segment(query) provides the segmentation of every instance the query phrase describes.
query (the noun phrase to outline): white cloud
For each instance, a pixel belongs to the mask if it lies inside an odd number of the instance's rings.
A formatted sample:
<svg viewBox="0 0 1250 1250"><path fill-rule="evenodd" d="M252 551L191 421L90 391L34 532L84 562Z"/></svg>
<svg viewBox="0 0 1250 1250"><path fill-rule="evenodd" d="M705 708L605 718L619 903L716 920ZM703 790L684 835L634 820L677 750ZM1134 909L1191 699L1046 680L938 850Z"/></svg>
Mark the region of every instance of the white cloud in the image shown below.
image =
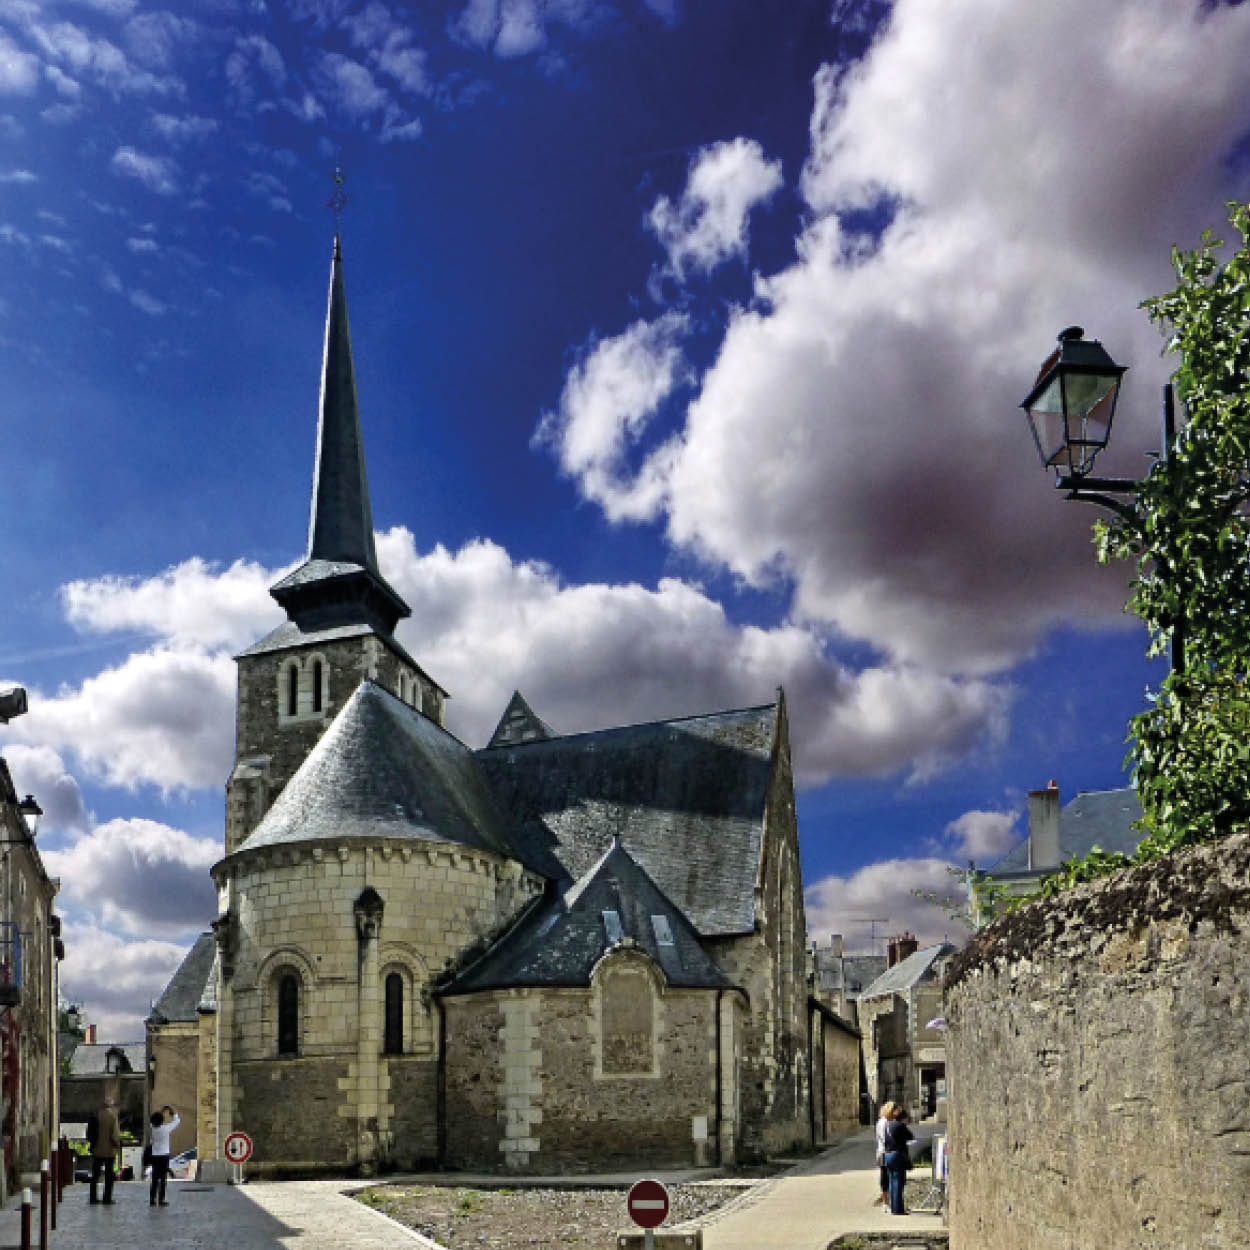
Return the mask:
<svg viewBox="0 0 1250 1250"><path fill-rule="evenodd" d="M377 84L370 70L359 62L337 53L326 52L321 55L318 65L318 73L323 95L336 107L355 120L382 109L389 100L388 92Z"/></svg>
<svg viewBox="0 0 1250 1250"><path fill-rule="evenodd" d="M142 153L129 146L124 146L117 149L111 161L111 166L114 171L137 179L153 192L164 195L172 195L178 192L177 164L171 159Z"/></svg>
<svg viewBox="0 0 1250 1250"><path fill-rule="evenodd" d="M551 31L559 26L583 37L603 28L611 10L595 0L468 0L467 5L448 23L449 34L457 41L486 50L501 58L512 58L542 52L549 48ZM672 8L674 0L644 0L644 7L665 17Z"/></svg>
<svg viewBox="0 0 1250 1250"><path fill-rule="evenodd" d="M227 82L236 100L246 108L253 105L259 92L267 82L268 88L281 88L286 81L287 73L285 63L278 48L259 34L237 38L234 46L226 61L225 70Z"/></svg>
<svg viewBox="0 0 1250 1250"><path fill-rule="evenodd" d="M98 1025L101 1041L143 1041L144 1034L143 1020L148 1016L152 1000L159 996L187 953L190 946L155 940L128 941L93 924L66 923L63 932L67 956L60 966L61 991L66 1000L84 1005L87 1018Z"/></svg>
<svg viewBox="0 0 1250 1250"><path fill-rule="evenodd" d="M224 568L194 557L149 579L108 577L70 582L61 590L66 617L78 629L95 633L134 631L147 633L179 648L198 647L235 652L244 649L283 620L282 613L267 592L280 573L241 559Z"/></svg>
<svg viewBox="0 0 1250 1250"><path fill-rule="evenodd" d="M388 105L384 111L381 127L379 131L379 139L382 143L415 141L423 132L423 126L420 120L415 118L393 105Z"/></svg>
<svg viewBox="0 0 1250 1250"><path fill-rule="evenodd" d="M152 127L165 138L173 142L182 142L189 139L204 138L216 132L220 126L216 119L193 115L182 117L159 113L152 116Z"/></svg>
<svg viewBox="0 0 1250 1250"><path fill-rule="evenodd" d="M14 169L8 171L0 172L0 184L29 184L39 181L38 175L26 169Z"/></svg>
<svg viewBox="0 0 1250 1250"><path fill-rule="evenodd" d="M828 68L816 77L810 156L801 187L811 209L791 266L757 283L755 303L733 311L713 364L702 377L677 438L658 437L627 403L587 424L591 454L570 458L563 439L554 441L564 465L611 518L651 517L664 508L670 540L757 586L792 586L795 618L874 647L892 663L951 673L984 674L1016 663L1056 623L1122 627L1126 570L1095 568L1088 539L1092 513L1060 505L1037 466L1016 405L1058 328L1079 319L1132 369L1122 404L1124 424L1107 472L1140 472L1139 446L1154 446L1160 340L1136 305L1172 284L1168 250L1221 223L1224 199L1247 193L1246 170L1225 161L1250 115L1250 6L1212 6L1200 15L1173 0L1125 0L1093 6L1074 0L1004 9L992 0L898 0L885 33L860 65L840 75ZM837 214L876 207L893 220L878 240L848 234Z"/></svg>
<svg viewBox="0 0 1250 1250"><path fill-rule="evenodd" d="M136 15L126 24L125 35L130 51L140 61L157 69L166 69L172 66L177 49L202 35L201 27L194 21L167 11L157 10Z"/></svg>
<svg viewBox="0 0 1250 1250"><path fill-rule="evenodd" d="M68 67L77 74L89 76L97 84L119 93L181 95L186 89L180 80L171 76L160 76L136 67L117 46L105 39L94 37L81 27L66 21L45 24L29 19L25 24L25 31L49 60Z"/></svg>
<svg viewBox="0 0 1250 1250"><path fill-rule="evenodd" d="M947 941L960 945L970 933L961 911L956 916L941 906L917 897L914 891L934 895L956 909L966 905L966 890L948 861L935 858L913 859L889 859L861 868L849 877L830 875L808 885L805 890L808 937L824 945L832 933L842 933L848 952L870 950L870 930L863 918L872 917L887 922L876 931L898 934L908 931L914 933L923 947Z"/></svg>
<svg viewBox="0 0 1250 1250"><path fill-rule="evenodd" d="M246 190L255 197L265 200L273 210L290 213L293 209L285 184L275 176L261 171L251 171L243 182Z"/></svg>
<svg viewBox="0 0 1250 1250"><path fill-rule="evenodd" d="M38 57L20 48L0 29L0 94L26 95L34 91L38 83L41 62Z"/></svg>
<svg viewBox="0 0 1250 1250"><path fill-rule="evenodd" d="M960 863L974 861L979 864L995 863L1022 838L1016 826L1020 814L1016 811L970 810L948 824L944 831L953 858Z"/></svg>
<svg viewBox="0 0 1250 1250"><path fill-rule="evenodd" d="M44 811L37 828L42 838L49 832L87 831L93 821L86 809L78 783L68 770L60 755L45 745L32 746L14 742L5 745L4 756L19 794L33 794Z"/></svg>
<svg viewBox="0 0 1250 1250"><path fill-rule="evenodd" d="M207 870L225 853L217 839L194 838L182 831L151 820L121 819L107 822L76 838L68 849L42 852L48 874L62 878L62 900L107 928L138 936L183 938L206 927L216 914L215 889Z"/></svg>
<svg viewBox="0 0 1250 1250"><path fill-rule="evenodd" d="M601 505L612 520L643 519L656 515L663 504L665 467L662 453L651 456L646 471L632 474L626 464L627 443L638 438L676 388L692 377L680 344L690 325L686 315L672 311L653 321L638 320L621 334L595 342L568 375L557 411L545 414L534 441L557 449L562 471L577 479L583 494Z"/></svg>
<svg viewBox="0 0 1250 1250"><path fill-rule="evenodd" d="M683 193L675 205L666 195L658 198L648 217L648 223L667 253L669 269L681 281L690 267L705 274L733 256L746 257L748 242L748 219L753 208L770 200L782 185L781 161L767 161L758 142L740 138L704 148L691 163Z"/></svg>
<svg viewBox="0 0 1250 1250"><path fill-rule="evenodd" d="M79 83L54 65L46 65L43 70L48 80L61 95L71 99L76 99L81 95L82 89Z"/></svg>
<svg viewBox="0 0 1250 1250"><path fill-rule="evenodd" d="M383 572L414 610L397 636L454 696L448 714L452 729L473 746L486 741L513 688L522 688L539 712L562 732L604 727L604 716L621 723L769 702L779 684L787 688L798 772L805 782L838 775L879 775L908 771L918 780L1001 732L1011 691L997 684L881 667L854 673L829 657L818 635L799 626L739 627L697 586L666 578L654 590L638 585L566 585L544 564L513 561L503 548L485 541L418 554L410 532L398 527L377 538ZM258 639L282 618L266 591L280 573L240 561L225 570L193 559L154 578L75 582L64 590L67 615L77 627L94 632L138 630L159 636L161 644L47 705L39 700L23 722L34 740L73 747L94 771L119 784L149 782L163 787L219 785L229 768L234 694L230 654Z"/></svg>
<svg viewBox="0 0 1250 1250"><path fill-rule="evenodd" d="M163 316L168 310L168 305L142 289L134 288L128 294L128 298L132 305L151 316Z"/></svg>
<svg viewBox="0 0 1250 1250"><path fill-rule="evenodd" d="M85 680L79 688L65 687L50 695L32 691L30 713L8 727L11 740L71 752L89 774L110 785L131 788L148 783L166 791L221 786L233 760L234 665L227 654L165 647L130 655L123 663Z"/></svg>
<svg viewBox="0 0 1250 1250"><path fill-rule="evenodd" d="M26 246L30 244L30 237L18 228L8 223L2 223L0 227L0 240L10 245L17 245Z"/></svg>
<svg viewBox="0 0 1250 1250"><path fill-rule="evenodd" d="M156 240L149 237L131 237L126 239L125 244L130 251L137 254L152 254L160 251L160 245Z"/></svg>
<svg viewBox="0 0 1250 1250"><path fill-rule="evenodd" d="M404 91L422 95L429 94L431 87L427 74L427 53L415 44L415 33L397 19L385 5L373 0L357 15L344 19L343 23L356 47L363 48L374 66L392 78Z"/></svg>

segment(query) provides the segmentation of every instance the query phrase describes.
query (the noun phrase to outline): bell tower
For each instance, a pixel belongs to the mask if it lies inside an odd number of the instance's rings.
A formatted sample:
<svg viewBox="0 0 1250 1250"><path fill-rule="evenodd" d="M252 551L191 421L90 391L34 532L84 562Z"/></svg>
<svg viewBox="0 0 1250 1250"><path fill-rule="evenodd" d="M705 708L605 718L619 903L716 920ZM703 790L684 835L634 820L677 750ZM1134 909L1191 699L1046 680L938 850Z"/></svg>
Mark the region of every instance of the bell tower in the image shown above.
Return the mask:
<svg viewBox="0 0 1250 1250"><path fill-rule="evenodd" d="M381 574L377 560L342 270L341 240L335 232L324 340L316 447L305 560L269 590L289 619L237 657L236 761L227 785L226 854L232 853L246 839L360 682L370 678L441 725L446 694L395 641L394 629L411 610Z"/></svg>

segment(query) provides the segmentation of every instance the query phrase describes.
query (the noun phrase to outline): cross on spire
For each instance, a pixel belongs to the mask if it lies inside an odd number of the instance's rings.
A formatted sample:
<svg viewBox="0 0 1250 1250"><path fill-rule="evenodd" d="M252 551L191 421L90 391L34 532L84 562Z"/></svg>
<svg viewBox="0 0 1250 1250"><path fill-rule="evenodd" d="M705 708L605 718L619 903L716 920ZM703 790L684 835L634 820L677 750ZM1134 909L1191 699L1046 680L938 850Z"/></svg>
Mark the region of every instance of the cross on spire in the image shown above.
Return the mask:
<svg viewBox="0 0 1250 1250"><path fill-rule="evenodd" d="M332 210L335 222L335 238L336 254L338 250L342 211L348 202L349 198L343 188L345 180L345 176L337 166L334 173L335 192L327 202L327 206Z"/></svg>

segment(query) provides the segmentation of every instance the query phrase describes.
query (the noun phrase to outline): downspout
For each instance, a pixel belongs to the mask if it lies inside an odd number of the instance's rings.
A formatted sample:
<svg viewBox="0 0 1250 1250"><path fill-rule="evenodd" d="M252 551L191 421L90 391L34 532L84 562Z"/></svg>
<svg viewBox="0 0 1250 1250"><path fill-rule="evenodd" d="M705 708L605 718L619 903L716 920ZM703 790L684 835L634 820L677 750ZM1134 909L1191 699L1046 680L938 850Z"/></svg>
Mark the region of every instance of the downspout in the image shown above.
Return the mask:
<svg viewBox="0 0 1250 1250"><path fill-rule="evenodd" d="M714 1012L715 1016L715 1132L717 1167L723 1166L722 1118L722 1042L721 1009L724 987L717 990Z"/></svg>
<svg viewBox="0 0 1250 1250"><path fill-rule="evenodd" d="M807 1024L809 1071L808 1096L809 1106L809 1145L814 1147L816 1143L816 1106L814 1096L816 1074L814 1040L813 1042L815 1013L809 1001L805 1006L807 1011ZM822 1054L821 1072L822 1078L822 1106L824 1101L823 1088L824 1063ZM823 1027L822 1029L822 1050L823 1048Z"/></svg>

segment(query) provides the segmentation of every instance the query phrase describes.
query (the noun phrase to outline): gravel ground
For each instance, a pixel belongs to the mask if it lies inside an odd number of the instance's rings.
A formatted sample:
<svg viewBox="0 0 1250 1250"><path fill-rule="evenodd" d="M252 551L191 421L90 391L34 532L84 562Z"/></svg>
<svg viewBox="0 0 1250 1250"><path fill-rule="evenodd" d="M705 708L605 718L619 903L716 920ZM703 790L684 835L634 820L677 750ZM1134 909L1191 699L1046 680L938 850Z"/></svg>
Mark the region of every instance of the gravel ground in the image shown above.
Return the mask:
<svg viewBox="0 0 1250 1250"><path fill-rule="evenodd" d="M633 1227L626 1210L626 1192L619 1189L486 1189L425 1186L375 1185L356 1194L357 1199L453 1250L564 1250L568 1247L596 1250L613 1245L616 1232ZM741 1186L670 1185L671 1210L667 1225L685 1222L710 1213L745 1192Z"/></svg>

